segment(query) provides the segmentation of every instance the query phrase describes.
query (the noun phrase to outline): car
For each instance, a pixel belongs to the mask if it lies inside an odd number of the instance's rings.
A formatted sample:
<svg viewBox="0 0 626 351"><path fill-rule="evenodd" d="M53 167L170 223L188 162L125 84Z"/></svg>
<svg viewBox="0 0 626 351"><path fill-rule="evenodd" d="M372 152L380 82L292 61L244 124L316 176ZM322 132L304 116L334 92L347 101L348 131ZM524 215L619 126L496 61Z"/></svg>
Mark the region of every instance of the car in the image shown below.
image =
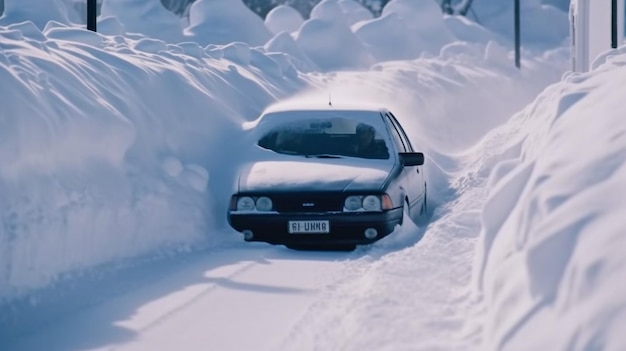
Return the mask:
<svg viewBox="0 0 626 351"><path fill-rule="evenodd" d="M387 107L337 106L290 106L265 110L249 127L253 148L250 159L240 167L228 209L228 222L233 229L242 234L245 241L259 241L295 249L318 248L339 248L353 250L358 245L372 244L390 234L409 217L413 218L427 213L427 187L424 169L424 154L415 150L398 120Z"/></svg>

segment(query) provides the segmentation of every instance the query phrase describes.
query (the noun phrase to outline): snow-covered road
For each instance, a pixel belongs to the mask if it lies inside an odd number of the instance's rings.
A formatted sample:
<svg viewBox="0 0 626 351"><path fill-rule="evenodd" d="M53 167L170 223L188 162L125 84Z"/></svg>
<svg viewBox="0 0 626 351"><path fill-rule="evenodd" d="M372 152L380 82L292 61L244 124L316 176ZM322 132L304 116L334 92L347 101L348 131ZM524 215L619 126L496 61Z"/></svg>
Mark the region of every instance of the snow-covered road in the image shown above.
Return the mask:
<svg viewBox="0 0 626 351"><path fill-rule="evenodd" d="M156 271L147 267L135 271L136 281L129 288L127 279L108 279L91 287L91 294L110 295L105 299L85 308L71 309L68 315L48 316L56 319L40 330L31 330L5 347L9 350L142 350L168 349L193 350L271 350L276 348L290 332L294 325L327 287L340 279L340 272L346 263L359 257L359 252L305 252L291 251L284 248L251 245L251 247L231 248L219 251L195 255L164 269L163 262L157 263ZM63 303L78 305L79 301ZM35 309L33 313L46 313ZM44 320L47 316L38 316Z"/></svg>
<svg viewBox="0 0 626 351"><path fill-rule="evenodd" d="M430 224L426 221L418 228L412 223L374 245L360 248L353 252L294 251L282 247L256 243L243 243L224 248L141 264L106 275L90 283L80 283L81 290L72 292L66 286L56 301L36 302L21 315L14 334L11 325L4 325L2 348L10 351L53 350L320 350L339 345L345 350L378 349L399 345L408 349L431 349L436 346L447 349L467 344L469 350L476 346L470 339L462 336L467 302L466 289L475 236L451 238L463 232L458 226L464 226L470 234L476 231L478 213L464 212L462 203L456 202L457 214L447 215L450 206L443 206ZM404 333L390 332L403 325L415 332L399 340L391 340ZM398 308L407 310L406 318L393 320L386 315L398 315ZM380 315L386 326L379 329L371 313ZM410 305L402 305L408 295L414 296ZM403 285L396 284L399 275L405 276ZM413 343L418 334L421 344ZM407 259L417 263L406 265ZM414 318L417 311L422 317Z"/></svg>
<svg viewBox="0 0 626 351"><path fill-rule="evenodd" d="M169 295L142 306L136 315L118 324L138 333L137 337L116 349L123 350L181 349L188 350L212 349L243 350L273 350L293 325L320 293L334 278L341 265L342 255L311 255L297 256L279 249L269 249L253 253L253 260L246 259L241 250L229 250L218 254L224 258L241 255L241 259L236 263L205 270L201 276L202 282L188 286Z"/></svg>

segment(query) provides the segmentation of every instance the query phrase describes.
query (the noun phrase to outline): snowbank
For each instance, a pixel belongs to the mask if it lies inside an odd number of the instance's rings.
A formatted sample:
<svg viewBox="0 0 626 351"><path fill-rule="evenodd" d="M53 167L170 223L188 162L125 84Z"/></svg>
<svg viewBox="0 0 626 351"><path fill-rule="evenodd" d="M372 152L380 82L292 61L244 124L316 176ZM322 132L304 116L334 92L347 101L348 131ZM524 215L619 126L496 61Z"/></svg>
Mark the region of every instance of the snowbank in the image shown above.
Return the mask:
<svg viewBox="0 0 626 351"><path fill-rule="evenodd" d="M290 59L298 69L303 72L315 71L319 71L319 69L300 48L293 37L288 32L281 32L268 41L264 47L265 51L269 53L275 52L288 54Z"/></svg>
<svg viewBox="0 0 626 351"><path fill-rule="evenodd" d="M58 0L53 0L42 2L38 0L4 0L4 11L0 19L0 26L6 26L12 24L29 21L36 25L42 31L49 21L53 21L65 24L69 24L68 12L65 2Z"/></svg>
<svg viewBox="0 0 626 351"><path fill-rule="evenodd" d="M346 17L342 7L339 4L338 0L322 0L313 8L310 14L309 19L315 19L324 20L334 22L339 22L345 24L349 26L350 24L346 19Z"/></svg>
<svg viewBox="0 0 626 351"><path fill-rule="evenodd" d="M0 296L5 297L52 283L63 273L89 268L103 263L160 251L166 253L214 245L223 239L210 231L222 222L229 191L234 156L241 152L233 135L243 121L255 118L266 105L304 85L298 75L284 75L277 61L257 51L246 64L233 52L230 61L213 59L197 47L167 45L151 39L133 40L118 36L107 36L68 27L60 27L41 33L33 26L0 27L0 97L4 107L0 115L0 223Z"/></svg>
<svg viewBox="0 0 626 351"><path fill-rule="evenodd" d="M304 20L299 12L295 9L286 5L281 5L274 8L267 14L264 22L267 27L272 33L277 34L284 32L294 32L300 27Z"/></svg>
<svg viewBox="0 0 626 351"><path fill-rule="evenodd" d="M334 21L322 19L310 19L305 21L295 36L295 41L299 45L310 60L323 71L352 70L367 69L375 62L374 59L364 45L343 21ZM334 38L329 42L328 38Z"/></svg>
<svg viewBox="0 0 626 351"><path fill-rule="evenodd" d="M626 272L624 225L626 178L626 129L621 111L623 103L622 87L626 79L626 54L613 55L594 71L584 74L568 74L562 82L551 87L489 139L504 139L500 149L509 151L500 156L502 160L493 170L489 184L490 195L483 212L483 229L476 259L475 276L477 292L483 295L488 308L485 332L485 349L503 350L592 350L621 350L626 343L621 327L626 324L626 287L623 283Z"/></svg>
<svg viewBox="0 0 626 351"><path fill-rule="evenodd" d="M447 32L443 18L430 7L404 0L392 0L385 15L407 19L384 28L398 36L382 36L375 30L366 34L368 26L376 29L376 18L355 23L347 13L334 19L320 6L318 16L302 23L294 38L284 30L273 38L262 20L254 16L241 2L200 0L194 3L185 43L172 44L168 39L127 33L128 16L137 16L140 10L163 20L166 27L179 25L162 15L161 5L128 2L128 14L117 8L122 2L110 2L110 16L100 18L101 34L63 25L63 11L35 12L27 16L33 20L0 28L0 99L4 107L0 116L0 223L0 298L8 298L49 284L69 273L154 252L168 253L219 244L225 237L213 233L225 224L225 210L239 156L245 152L240 137L240 123L253 119L269 104L306 88L319 91L325 104L330 90L334 99L383 99L394 107L425 151L456 152L469 146L527 102L562 70L560 57L542 57L524 62L528 68L520 72L513 68L507 48L494 43L460 43ZM433 58L376 64L380 61L411 56L398 48L393 55L374 58L363 42L378 47L397 40L394 46L401 49L407 43L400 33L415 27L406 26L417 18L427 20L415 28L442 30L431 42ZM303 74L313 70L362 69L363 73L337 75ZM7 1L8 24L29 6ZM355 7L344 1L327 1L323 6ZM157 33L154 26L139 32ZM436 171L431 179L437 185Z"/></svg>
<svg viewBox="0 0 626 351"><path fill-rule="evenodd" d="M193 3L189 11L189 20L180 18L165 9L159 0L110 0L103 3L98 26L100 32L111 35L121 35L139 40L143 37L161 40L167 43L194 42L203 47L241 42L251 47L272 46L284 32L290 33L297 42L288 49L294 53L303 54L306 58L299 58L301 69L326 72L347 69L367 69L375 62L412 59L422 56L437 56L442 48L458 41L486 44L495 41L508 48L513 47L510 20L511 5L491 0L474 4L475 11L469 17L443 16L436 1L391 0L384 8L381 17L373 19L370 12L354 0L323 0L313 8L307 21L292 7L282 5L271 10L263 21L239 0L200 0ZM523 46L530 48L552 48L562 43L569 33L566 14L552 6L544 6L537 0L523 3ZM46 3L45 8L28 1L7 0L6 14L0 19L0 25L8 25L30 20L42 31L50 20L53 25L74 23L78 26L84 26L84 4L75 0L56 0ZM473 14L480 14L479 24L471 21ZM278 42L287 43L283 37Z"/></svg>
<svg viewBox="0 0 626 351"><path fill-rule="evenodd" d="M116 18L123 26L127 32L141 34L147 37L158 39L171 43L178 43L184 40L181 24L181 19L176 15L165 8L160 1L130 0L107 0L102 3L100 14L100 18L111 17Z"/></svg>
<svg viewBox="0 0 626 351"><path fill-rule="evenodd" d="M353 25L361 21L370 20L374 17L372 13L360 3L355 0L339 0L338 3L342 10L344 15L344 19L349 25Z"/></svg>
<svg viewBox="0 0 626 351"><path fill-rule="evenodd" d="M266 26L263 20L248 8L244 4L241 0L198 0L191 5L190 11L189 26L184 30L185 34L189 39L202 45L217 44L228 44L232 42L244 42L251 46L257 46L264 45L272 36L270 31Z"/></svg>

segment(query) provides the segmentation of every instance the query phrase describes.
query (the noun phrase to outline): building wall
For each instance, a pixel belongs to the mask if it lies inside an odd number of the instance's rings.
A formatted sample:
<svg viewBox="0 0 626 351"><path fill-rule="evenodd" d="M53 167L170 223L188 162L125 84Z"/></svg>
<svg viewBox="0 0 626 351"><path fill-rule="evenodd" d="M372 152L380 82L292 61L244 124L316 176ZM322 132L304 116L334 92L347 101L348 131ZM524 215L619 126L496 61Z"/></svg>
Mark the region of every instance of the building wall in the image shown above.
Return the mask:
<svg viewBox="0 0 626 351"><path fill-rule="evenodd" d="M570 30L572 37L571 45L572 59L572 70L579 72L585 72L589 70L594 60L601 54L612 49L612 0L572 0L570 7ZM617 16L618 40L617 39L618 46L622 46L624 39L625 18L624 12L626 8L626 0L618 0Z"/></svg>

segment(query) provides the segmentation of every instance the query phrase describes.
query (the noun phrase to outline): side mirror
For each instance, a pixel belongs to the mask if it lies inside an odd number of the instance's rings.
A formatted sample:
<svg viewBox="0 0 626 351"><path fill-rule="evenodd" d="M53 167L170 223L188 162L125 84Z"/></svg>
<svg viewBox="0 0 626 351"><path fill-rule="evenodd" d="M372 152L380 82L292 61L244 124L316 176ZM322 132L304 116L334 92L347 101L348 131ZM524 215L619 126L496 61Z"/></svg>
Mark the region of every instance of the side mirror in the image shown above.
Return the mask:
<svg viewBox="0 0 626 351"><path fill-rule="evenodd" d="M410 153L399 153L400 159L401 164L404 166L419 166L424 164L424 154L420 152L412 152Z"/></svg>

